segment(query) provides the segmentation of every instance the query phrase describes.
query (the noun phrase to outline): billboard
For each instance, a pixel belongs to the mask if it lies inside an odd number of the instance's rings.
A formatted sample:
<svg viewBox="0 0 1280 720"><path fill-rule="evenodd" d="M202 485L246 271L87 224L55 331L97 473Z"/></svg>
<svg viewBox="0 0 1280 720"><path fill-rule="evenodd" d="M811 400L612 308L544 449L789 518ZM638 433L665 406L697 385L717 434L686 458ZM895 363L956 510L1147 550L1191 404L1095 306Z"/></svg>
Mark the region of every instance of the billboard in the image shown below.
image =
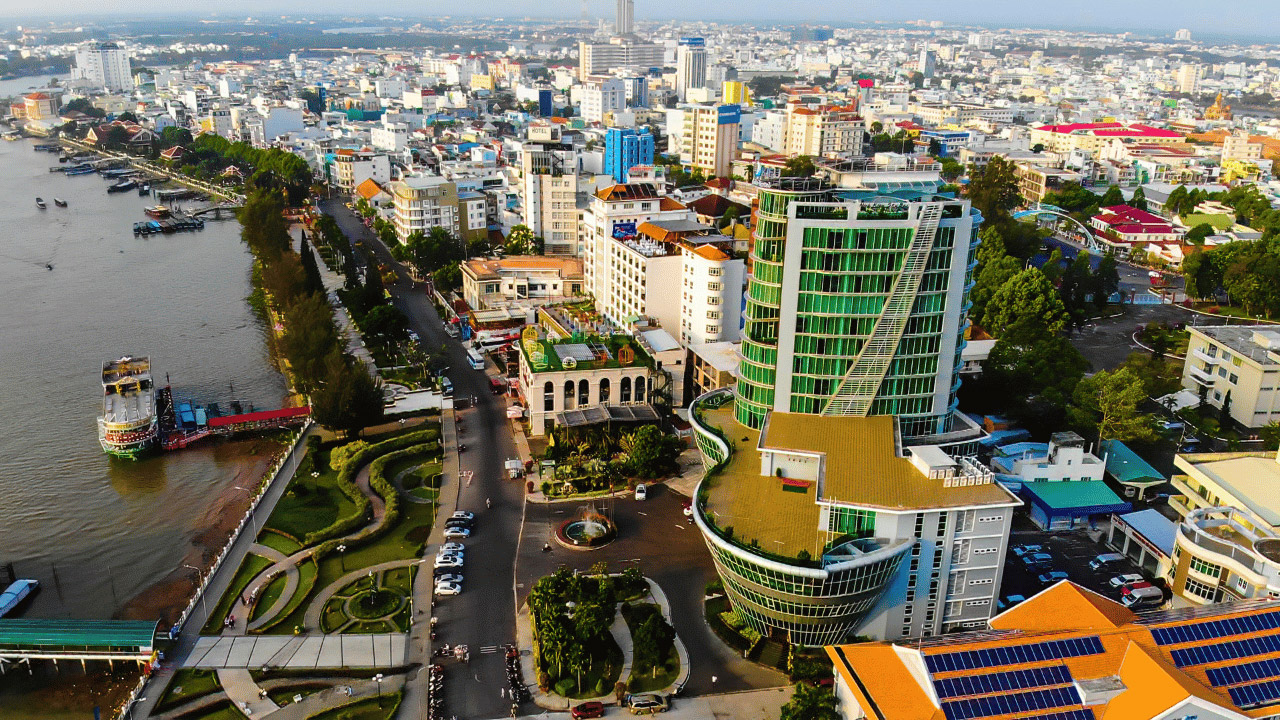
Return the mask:
<svg viewBox="0 0 1280 720"><path fill-rule="evenodd" d="M728 104L719 106L717 124L722 125L740 123L741 117L741 107L737 104Z"/></svg>
<svg viewBox="0 0 1280 720"><path fill-rule="evenodd" d="M626 239L633 238L638 234L636 222L618 222L613 225L612 237L616 239Z"/></svg>

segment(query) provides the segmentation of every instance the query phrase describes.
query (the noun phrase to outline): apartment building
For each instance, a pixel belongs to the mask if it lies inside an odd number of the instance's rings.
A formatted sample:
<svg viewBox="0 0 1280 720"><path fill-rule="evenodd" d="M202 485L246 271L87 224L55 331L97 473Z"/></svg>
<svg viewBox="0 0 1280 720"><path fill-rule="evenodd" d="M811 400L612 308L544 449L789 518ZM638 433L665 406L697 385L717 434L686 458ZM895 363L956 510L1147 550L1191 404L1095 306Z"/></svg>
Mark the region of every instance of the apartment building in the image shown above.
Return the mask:
<svg viewBox="0 0 1280 720"><path fill-rule="evenodd" d="M460 236L459 209L458 195L455 184L439 177L419 176L408 176L401 180L390 183L387 187L393 198L394 212L393 221L399 241L403 242L414 232L430 232L431 228L441 227L455 236Z"/></svg>
<svg viewBox="0 0 1280 720"><path fill-rule="evenodd" d="M665 48L660 44L639 42L629 38L616 37L605 43L579 42L579 58L578 79L584 83L594 76L606 75L617 69L635 70L645 72L652 68L664 66Z"/></svg>
<svg viewBox="0 0 1280 720"><path fill-rule="evenodd" d="M558 258L538 256L511 256L501 259L473 259L462 263L463 297L472 309L481 310L512 306L526 307L579 296L583 291L582 260L575 258Z"/></svg>
<svg viewBox="0 0 1280 720"><path fill-rule="evenodd" d="M582 91L581 100L581 116L587 123L602 123L612 114L627 109L627 85L622 79L612 78L587 85Z"/></svg>
<svg viewBox="0 0 1280 720"><path fill-rule="evenodd" d="M391 170L389 158L384 154L368 149L350 149L342 148L334 151L328 158L329 166L332 170L331 180L342 192L350 194L366 180L372 180L380 185L384 185L390 181Z"/></svg>
<svg viewBox="0 0 1280 720"><path fill-rule="evenodd" d="M784 152L789 155L807 155L813 157L839 158L858 156L862 154L864 130L861 116L852 108L821 107L815 108L793 106L788 108L786 115L786 135Z"/></svg>
<svg viewBox="0 0 1280 720"><path fill-rule="evenodd" d="M111 92L131 91L134 87L129 56L126 50L114 43L90 43L78 47L75 52L75 65L72 72L73 78L86 80Z"/></svg>
<svg viewBox="0 0 1280 720"><path fill-rule="evenodd" d="M579 254L577 196L579 185L576 154L573 150L545 149L538 145L526 145L522 153L522 211L524 223L531 229L534 235L544 239L544 254L556 256Z"/></svg>
<svg viewBox="0 0 1280 720"><path fill-rule="evenodd" d="M1250 326L1188 326L1190 341L1184 365L1182 381L1183 387L1198 394L1203 387L1207 403L1220 409L1229 402L1228 411L1232 419L1246 427L1259 428L1280 419L1280 330L1271 325Z"/></svg>
<svg viewBox="0 0 1280 720"><path fill-rule="evenodd" d="M731 174L731 165L737 154L742 109L737 105L687 105L667 112L669 151L678 153L682 164L688 168L697 169L710 176L727 177Z"/></svg>

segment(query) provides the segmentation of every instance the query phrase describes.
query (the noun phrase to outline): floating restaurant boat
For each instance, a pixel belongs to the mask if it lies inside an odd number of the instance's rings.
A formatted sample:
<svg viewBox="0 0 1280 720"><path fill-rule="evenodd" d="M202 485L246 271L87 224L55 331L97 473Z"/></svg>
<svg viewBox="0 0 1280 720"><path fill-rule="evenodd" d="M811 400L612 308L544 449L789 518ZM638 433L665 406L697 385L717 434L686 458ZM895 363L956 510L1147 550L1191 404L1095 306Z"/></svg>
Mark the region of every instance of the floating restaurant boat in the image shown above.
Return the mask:
<svg viewBox="0 0 1280 720"><path fill-rule="evenodd" d="M107 188L107 193L115 193L127 191L135 188L137 185L136 181L130 179L126 179L112 185Z"/></svg>
<svg viewBox="0 0 1280 720"><path fill-rule="evenodd" d="M80 165L68 168L63 172L69 176L90 174L95 172L95 169L89 165Z"/></svg>
<svg viewBox="0 0 1280 720"><path fill-rule="evenodd" d="M66 208L68 205L67 201L59 198L55 198L54 201L55 205L59 207Z"/></svg>
<svg viewBox="0 0 1280 720"><path fill-rule="evenodd" d="M104 392L103 415L98 418L100 444L106 453L120 457L135 459L155 446L158 436L158 425L155 407L155 392L152 379L149 358L125 356L117 360L105 362L102 369L102 383Z"/></svg>
<svg viewBox="0 0 1280 720"><path fill-rule="evenodd" d="M163 205L157 205L155 206L149 207L144 210L145 214L152 218L161 219L169 217L171 214L171 210L167 207Z"/></svg>
<svg viewBox="0 0 1280 720"><path fill-rule="evenodd" d="M12 583L0 596L0 617L4 617L24 602L39 586L39 581L32 579L19 579Z"/></svg>

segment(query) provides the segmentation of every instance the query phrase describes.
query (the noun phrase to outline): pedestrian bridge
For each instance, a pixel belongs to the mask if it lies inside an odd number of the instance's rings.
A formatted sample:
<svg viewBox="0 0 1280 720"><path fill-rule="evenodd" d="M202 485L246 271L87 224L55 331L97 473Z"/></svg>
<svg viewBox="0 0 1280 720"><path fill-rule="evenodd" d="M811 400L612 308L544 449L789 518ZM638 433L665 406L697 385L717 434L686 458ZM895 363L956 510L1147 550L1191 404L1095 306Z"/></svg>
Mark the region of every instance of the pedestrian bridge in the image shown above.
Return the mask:
<svg viewBox="0 0 1280 720"><path fill-rule="evenodd" d="M86 661L90 660L151 662L155 657L155 640L158 621L73 620L66 619L0 619L0 671L8 662L27 662L38 659Z"/></svg>

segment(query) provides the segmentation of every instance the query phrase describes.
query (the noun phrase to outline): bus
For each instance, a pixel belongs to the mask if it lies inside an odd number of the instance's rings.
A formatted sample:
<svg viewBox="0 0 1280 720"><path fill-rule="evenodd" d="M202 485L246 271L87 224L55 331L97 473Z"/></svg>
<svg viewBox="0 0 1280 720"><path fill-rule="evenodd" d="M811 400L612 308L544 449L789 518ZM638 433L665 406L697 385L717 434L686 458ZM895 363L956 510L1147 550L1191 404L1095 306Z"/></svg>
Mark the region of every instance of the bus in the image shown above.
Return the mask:
<svg viewBox="0 0 1280 720"><path fill-rule="evenodd" d="M467 351L467 355L468 361L472 369L483 371L485 368L485 362L484 357L478 349L472 348Z"/></svg>

